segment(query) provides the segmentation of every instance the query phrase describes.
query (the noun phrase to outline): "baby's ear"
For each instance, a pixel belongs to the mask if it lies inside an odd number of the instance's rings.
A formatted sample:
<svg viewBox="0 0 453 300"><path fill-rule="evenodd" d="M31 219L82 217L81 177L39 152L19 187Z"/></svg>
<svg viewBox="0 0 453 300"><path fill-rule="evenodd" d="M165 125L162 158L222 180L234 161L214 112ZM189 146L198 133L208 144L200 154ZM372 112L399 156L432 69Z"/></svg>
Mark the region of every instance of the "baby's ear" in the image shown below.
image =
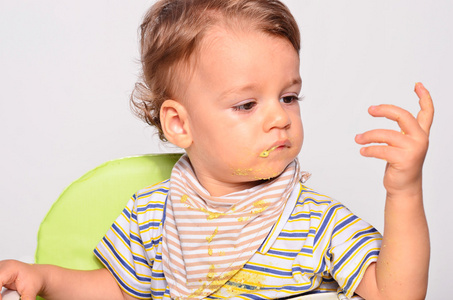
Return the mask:
<svg viewBox="0 0 453 300"><path fill-rule="evenodd" d="M174 100L165 100L161 107L160 112L160 119L163 132L167 140L173 144L181 148L185 149L189 147L192 143L192 139L189 126L187 111L183 105L178 102Z"/></svg>

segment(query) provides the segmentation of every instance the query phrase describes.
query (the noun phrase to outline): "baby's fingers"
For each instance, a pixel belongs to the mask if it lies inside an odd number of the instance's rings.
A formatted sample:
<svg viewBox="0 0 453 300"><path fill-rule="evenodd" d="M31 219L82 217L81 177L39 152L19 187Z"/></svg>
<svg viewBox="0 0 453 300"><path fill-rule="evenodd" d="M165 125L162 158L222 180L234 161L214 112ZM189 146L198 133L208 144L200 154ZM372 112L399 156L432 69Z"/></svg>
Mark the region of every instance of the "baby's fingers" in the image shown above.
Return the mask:
<svg viewBox="0 0 453 300"><path fill-rule="evenodd" d="M371 106L368 111L374 117L384 117L391 120L396 121L401 129L405 134L412 135L421 134L422 132L420 125L412 114L406 110L394 105L386 104L382 104L377 106Z"/></svg>
<svg viewBox="0 0 453 300"><path fill-rule="evenodd" d="M394 146L400 148L407 146L410 144L408 137L400 132L392 130L382 129L374 129L376 130L371 130L361 134L359 134L355 137L355 141L359 144L362 145L374 143L384 143L390 146Z"/></svg>
<svg viewBox="0 0 453 300"><path fill-rule="evenodd" d="M417 116L417 120L424 132L429 135L430 129L433 121L434 111L434 107L432 99L428 90L424 87L422 83L417 83L415 86L415 91L420 100L419 99L419 104L421 109Z"/></svg>
<svg viewBox="0 0 453 300"><path fill-rule="evenodd" d="M374 145L372 146L364 147L360 149L360 154L365 157L371 157L384 160L391 164L401 160L403 155L401 150L397 148L388 146L386 145Z"/></svg>
<svg viewBox="0 0 453 300"><path fill-rule="evenodd" d="M11 260L0 261L0 288L3 287L13 290L17 290L21 296L21 300L35 300L39 290L38 280L33 276L32 267L28 264L22 262Z"/></svg>

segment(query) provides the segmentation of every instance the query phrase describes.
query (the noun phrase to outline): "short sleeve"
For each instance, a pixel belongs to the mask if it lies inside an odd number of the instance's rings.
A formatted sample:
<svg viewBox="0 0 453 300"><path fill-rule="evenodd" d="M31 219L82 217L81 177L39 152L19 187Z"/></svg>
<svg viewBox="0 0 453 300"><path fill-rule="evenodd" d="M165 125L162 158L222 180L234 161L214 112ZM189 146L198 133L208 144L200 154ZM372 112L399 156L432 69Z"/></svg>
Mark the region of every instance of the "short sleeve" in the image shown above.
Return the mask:
<svg viewBox="0 0 453 300"><path fill-rule="evenodd" d="M338 284L341 292L347 297L351 299L367 268L371 263L376 261L379 254L382 238L381 234L372 226L349 211L346 207L339 203L333 202L325 214L320 224L323 229L319 232L324 232L322 239L326 239L327 245L325 255L325 261L327 269Z"/></svg>
<svg viewBox="0 0 453 300"><path fill-rule="evenodd" d="M97 246L94 253L115 278L119 285L125 292L134 297L141 299L151 299L151 283L152 267L153 261L149 259L142 240L139 223L137 219L137 197L135 194L127 204L120 215Z"/></svg>

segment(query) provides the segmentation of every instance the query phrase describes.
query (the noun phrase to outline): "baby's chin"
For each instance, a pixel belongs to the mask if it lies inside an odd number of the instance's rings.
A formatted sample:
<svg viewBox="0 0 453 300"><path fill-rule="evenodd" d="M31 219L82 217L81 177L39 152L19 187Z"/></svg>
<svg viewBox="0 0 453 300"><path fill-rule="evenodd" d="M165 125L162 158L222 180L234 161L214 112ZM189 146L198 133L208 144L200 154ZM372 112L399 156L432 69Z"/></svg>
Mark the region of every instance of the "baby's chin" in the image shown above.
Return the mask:
<svg viewBox="0 0 453 300"><path fill-rule="evenodd" d="M257 181L269 180L279 176L286 168L291 161L287 163L273 163L275 164L268 163L264 163L254 167L243 167L233 168L232 176L238 176L237 180L246 182Z"/></svg>

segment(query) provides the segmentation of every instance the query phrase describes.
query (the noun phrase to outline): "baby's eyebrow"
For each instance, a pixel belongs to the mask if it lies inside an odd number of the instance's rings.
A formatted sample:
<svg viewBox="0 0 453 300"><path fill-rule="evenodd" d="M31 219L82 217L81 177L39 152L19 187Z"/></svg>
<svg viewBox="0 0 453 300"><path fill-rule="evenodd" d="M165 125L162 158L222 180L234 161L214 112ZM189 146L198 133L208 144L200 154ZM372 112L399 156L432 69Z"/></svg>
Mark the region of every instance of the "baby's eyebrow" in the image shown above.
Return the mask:
<svg viewBox="0 0 453 300"><path fill-rule="evenodd" d="M224 98L228 96L237 94L241 94L245 92L255 91L259 89L259 84L257 83L252 83L242 86L236 86L223 92L219 95L219 98ZM288 84L284 85L285 89L286 88L292 87L298 85L302 86L302 80L300 76L289 81Z"/></svg>
<svg viewBox="0 0 453 300"><path fill-rule="evenodd" d="M223 92L220 94L220 98L224 98L228 96L237 94L241 94L245 92L256 91L258 88L258 84L256 83L253 83L242 86L236 86Z"/></svg>
<svg viewBox="0 0 453 300"><path fill-rule="evenodd" d="M284 89L293 88L291 87L296 87L301 88L302 86L302 80L300 76L297 77L292 79L293 80L288 81L288 83L284 85Z"/></svg>
<svg viewBox="0 0 453 300"><path fill-rule="evenodd" d="M301 77L296 77L298 78L293 79L290 85L288 86L298 85L302 85L302 81Z"/></svg>

